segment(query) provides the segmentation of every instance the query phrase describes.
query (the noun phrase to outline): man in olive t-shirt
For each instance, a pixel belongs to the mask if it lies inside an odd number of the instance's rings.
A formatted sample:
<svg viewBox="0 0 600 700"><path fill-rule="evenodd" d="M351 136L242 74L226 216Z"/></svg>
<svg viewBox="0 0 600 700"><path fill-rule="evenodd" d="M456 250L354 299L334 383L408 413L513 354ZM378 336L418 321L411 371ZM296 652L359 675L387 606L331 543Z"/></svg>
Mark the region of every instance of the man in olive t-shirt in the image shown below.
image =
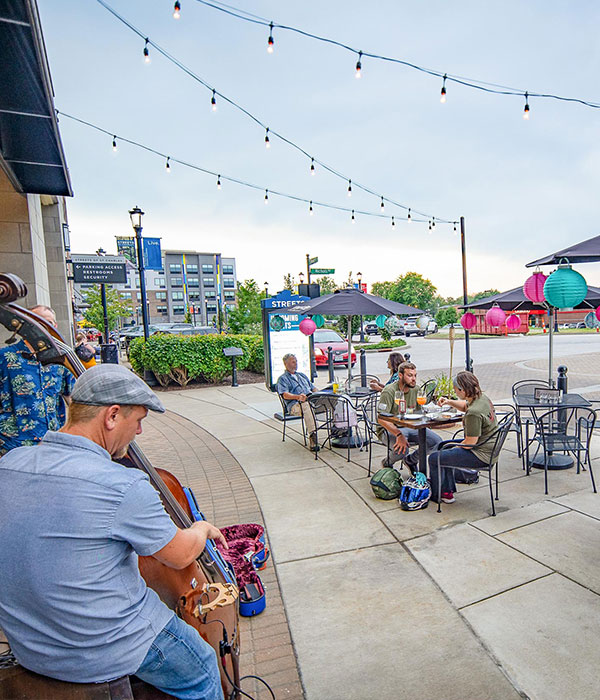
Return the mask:
<svg viewBox="0 0 600 700"><path fill-rule="evenodd" d="M388 456L382 460L382 466L387 467L391 466L402 459L404 463L411 471L415 471L419 462L418 449L409 454L408 445L418 445L418 430L409 428L399 428L393 423L387 420L384 414L388 414L394 416L398 414L398 407L395 401L395 395L397 391L403 392L406 403L407 409L414 409L417 405L417 373L416 366L409 362L403 362L398 369L398 380L388 385L382 390L378 405L378 418L377 435L379 440L388 447ZM437 434L430 429L426 429L427 452L434 450L441 439ZM426 465L422 465L422 470L426 472Z"/></svg>

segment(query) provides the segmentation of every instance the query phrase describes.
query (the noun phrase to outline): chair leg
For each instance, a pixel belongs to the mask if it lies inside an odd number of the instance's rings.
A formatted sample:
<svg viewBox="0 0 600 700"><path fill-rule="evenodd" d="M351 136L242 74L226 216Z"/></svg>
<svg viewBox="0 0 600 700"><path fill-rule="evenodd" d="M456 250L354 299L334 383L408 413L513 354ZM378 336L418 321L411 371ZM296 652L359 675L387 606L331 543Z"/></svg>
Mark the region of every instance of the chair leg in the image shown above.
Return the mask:
<svg viewBox="0 0 600 700"><path fill-rule="evenodd" d="M594 493L597 493L596 484L595 486L595 481L591 464L591 460L589 454L589 450L587 453L587 460L590 474Z"/></svg>
<svg viewBox="0 0 600 700"><path fill-rule="evenodd" d="M491 500L492 510L492 516L496 516L493 491L492 482L492 469L490 468L488 472L489 487Z"/></svg>
<svg viewBox="0 0 600 700"><path fill-rule="evenodd" d="M302 427L304 444L305 448L307 445L306 426L304 418L304 415L302 415Z"/></svg>
<svg viewBox="0 0 600 700"><path fill-rule="evenodd" d="M495 467L495 480L496 482L495 487L496 492L495 496L495 500L499 500L498 489L498 462L497 460Z"/></svg>
<svg viewBox="0 0 600 700"><path fill-rule="evenodd" d="M441 511L441 471L440 456L438 451L437 467L438 481L438 495L437 493L438 499L438 507L437 512L440 513Z"/></svg>
<svg viewBox="0 0 600 700"><path fill-rule="evenodd" d="M547 464L548 457L545 451L544 452L544 467L545 489L545 495L549 494L548 493L548 462Z"/></svg>
<svg viewBox="0 0 600 700"><path fill-rule="evenodd" d="M369 456L368 461L368 476L372 475L371 474L372 454L372 435L370 435L368 443L368 452Z"/></svg>
<svg viewBox="0 0 600 700"><path fill-rule="evenodd" d="M287 422L284 414L283 421L283 425L282 438L282 442L286 441L285 440L286 424L286 422Z"/></svg>

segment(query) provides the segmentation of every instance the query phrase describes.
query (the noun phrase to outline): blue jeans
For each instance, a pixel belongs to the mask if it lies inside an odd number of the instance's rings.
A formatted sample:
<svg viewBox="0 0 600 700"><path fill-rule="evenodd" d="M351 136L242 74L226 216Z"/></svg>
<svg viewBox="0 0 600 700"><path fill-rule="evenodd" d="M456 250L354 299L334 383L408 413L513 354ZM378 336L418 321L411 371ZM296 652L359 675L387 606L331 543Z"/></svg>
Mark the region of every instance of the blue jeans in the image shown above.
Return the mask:
<svg viewBox="0 0 600 700"><path fill-rule="evenodd" d="M386 466L391 466L400 460L405 458L405 463L412 469L416 468L419 462L418 449L410 453L408 449L403 453L394 452L393 445L397 437L386 431L382 435L382 440L384 444L389 443L388 451L389 455L384 460ZM443 439L432 430L426 428L426 444L427 452L429 453L436 449L438 445ZM418 445L418 429L402 428L399 431L406 439L409 445ZM425 465L423 465L423 471L425 471Z"/></svg>
<svg viewBox="0 0 600 700"><path fill-rule="evenodd" d="M438 456L441 469L441 493L456 491L456 483L454 473L455 469L447 469L443 467L462 467L466 469L480 469L483 467L487 467L486 463L479 459L471 450L460 447L445 449L440 452L436 451L431 453L428 458L431 488L431 499L437 502L438 494ZM453 441L445 441L444 444L446 444Z"/></svg>
<svg viewBox="0 0 600 700"><path fill-rule="evenodd" d="M212 647L204 641L196 630L174 614L172 620L166 625L153 642L143 662L135 674L140 679L181 700L223 700L217 657Z"/></svg>

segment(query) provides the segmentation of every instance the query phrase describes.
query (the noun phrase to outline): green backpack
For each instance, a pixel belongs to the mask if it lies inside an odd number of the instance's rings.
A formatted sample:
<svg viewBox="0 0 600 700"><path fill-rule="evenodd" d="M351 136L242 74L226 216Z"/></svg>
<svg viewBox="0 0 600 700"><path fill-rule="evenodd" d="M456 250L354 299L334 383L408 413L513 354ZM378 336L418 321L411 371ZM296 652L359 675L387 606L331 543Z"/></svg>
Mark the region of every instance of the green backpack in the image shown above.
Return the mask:
<svg viewBox="0 0 600 700"><path fill-rule="evenodd" d="M383 467L372 476L370 483L373 493L377 498L385 500L391 500L399 497L402 487L402 479L398 471L389 467Z"/></svg>

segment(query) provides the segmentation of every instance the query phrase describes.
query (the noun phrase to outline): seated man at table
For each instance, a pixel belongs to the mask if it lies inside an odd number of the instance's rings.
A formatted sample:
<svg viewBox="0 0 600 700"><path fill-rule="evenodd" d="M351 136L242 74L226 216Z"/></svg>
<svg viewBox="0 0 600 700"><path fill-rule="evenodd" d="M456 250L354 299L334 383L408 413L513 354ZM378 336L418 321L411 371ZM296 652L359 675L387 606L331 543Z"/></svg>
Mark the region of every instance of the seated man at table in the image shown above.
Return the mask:
<svg viewBox="0 0 600 700"><path fill-rule="evenodd" d="M386 385L381 394L378 405L378 420L377 435L379 440L388 447L388 456L382 460L382 467L390 467L400 460L413 472L419 463L418 449L409 454L408 445L418 445L418 430L409 428L400 428L386 418L384 414L394 416L398 415L398 406L395 401L396 392L402 392L405 400L407 409L414 409L417 405L417 368L412 362L402 362L398 368L398 379L390 384ZM433 430L426 429L427 452L432 452L442 440ZM426 465L421 465L421 470L426 472Z"/></svg>
<svg viewBox="0 0 600 700"><path fill-rule="evenodd" d="M309 446L312 451L318 451L318 446L315 431L315 424L313 414L307 402L308 395L317 389L305 374L297 371L297 359L295 355L289 353L283 356L283 361L286 371L279 378L277 382L277 392L283 397L288 415L303 416L307 431L309 435Z"/></svg>

